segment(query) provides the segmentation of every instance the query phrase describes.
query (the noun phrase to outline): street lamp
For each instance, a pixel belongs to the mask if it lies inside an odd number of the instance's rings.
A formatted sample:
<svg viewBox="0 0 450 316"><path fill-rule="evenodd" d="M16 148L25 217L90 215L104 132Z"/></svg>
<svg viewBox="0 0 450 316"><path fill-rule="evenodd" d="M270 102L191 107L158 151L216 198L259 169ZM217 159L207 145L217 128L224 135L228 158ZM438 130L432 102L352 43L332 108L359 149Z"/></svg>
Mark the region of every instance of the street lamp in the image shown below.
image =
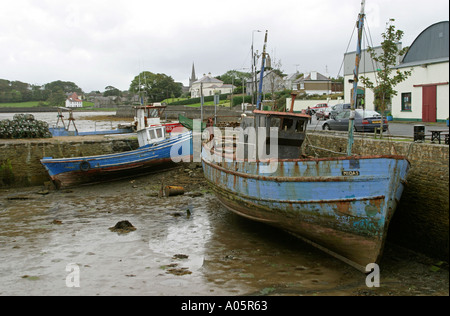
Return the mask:
<svg viewBox="0 0 450 316"><path fill-rule="evenodd" d="M262 32L259 30L253 30L252 33L252 44L251 48L252 52L252 78L253 83L252 92L252 104L254 104L254 93L256 90L256 73L255 58L253 45L254 39L254 33L257 32Z"/></svg>

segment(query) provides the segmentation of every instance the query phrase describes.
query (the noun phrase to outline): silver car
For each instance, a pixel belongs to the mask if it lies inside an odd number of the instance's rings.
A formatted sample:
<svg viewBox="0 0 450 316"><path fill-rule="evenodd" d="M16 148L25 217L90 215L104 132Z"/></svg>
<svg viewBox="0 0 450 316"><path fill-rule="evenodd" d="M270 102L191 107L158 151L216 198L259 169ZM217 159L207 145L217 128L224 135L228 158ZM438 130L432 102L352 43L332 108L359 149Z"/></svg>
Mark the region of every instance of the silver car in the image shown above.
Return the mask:
<svg viewBox="0 0 450 316"><path fill-rule="evenodd" d="M330 116L331 119L335 117L336 117L336 115L345 110L351 108L351 104L349 103L346 103L342 104L337 104L331 107Z"/></svg>
<svg viewBox="0 0 450 316"><path fill-rule="evenodd" d="M355 112L354 131L361 132L374 132L375 128L381 128L381 114L375 111L370 110L356 109ZM322 126L322 130L333 130L348 131L350 112L350 110L345 110L337 114L336 118L332 118L324 122ZM386 118L384 118L383 127L383 131L387 131L388 125Z"/></svg>

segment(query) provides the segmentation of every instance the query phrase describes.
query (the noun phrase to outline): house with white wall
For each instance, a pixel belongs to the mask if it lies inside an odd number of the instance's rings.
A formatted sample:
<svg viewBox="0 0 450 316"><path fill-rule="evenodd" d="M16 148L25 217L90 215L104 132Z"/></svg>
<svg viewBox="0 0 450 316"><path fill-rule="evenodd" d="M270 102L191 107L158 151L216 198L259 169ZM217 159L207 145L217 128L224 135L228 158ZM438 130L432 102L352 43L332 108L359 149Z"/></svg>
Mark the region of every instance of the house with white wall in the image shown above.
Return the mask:
<svg viewBox="0 0 450 316"><path fill-rule="evenodd" d="M399 59L395 68L401 71L411 70L411 75L403 82L394 87L398 94L391 99L390 111L395 120L403 120L429 122L444 122L449 116L449 21L442 21L434 24L425 29L414 41L405 55ZM344 55L344 96L346 104L351 102L353 86L353 72L356 53L352 52ZM379 68L370 57L365 49L362 53L360 68L360 76L368 77L375 83L375 69ZM364 99L366 109L374 109L374 97L373 92L365 87L360 80L358 87L358 99ZM381 47L376 47L375 51L381 52Z"/></svg>
<svg viewBox="0 0 450 316"><path fill-rule="evenodd" d="M227 94L232 92L236 87L230 84L224 84L224 82L216 78L212 77L211 73L203 74L203 77L196 81L192 83L190 88L191 98L197 98L201 96L201 95L206 96L210 96L216 94Z"/></svg>
<svg viewBox="0 0 450 316"><path fill-rule="evenodd" d="M71 108L76 107L82 107L83 105L83 101L79 99L78 95L74 91L74 93L67 97L65 104L67 105L65 106Z"/></svg>

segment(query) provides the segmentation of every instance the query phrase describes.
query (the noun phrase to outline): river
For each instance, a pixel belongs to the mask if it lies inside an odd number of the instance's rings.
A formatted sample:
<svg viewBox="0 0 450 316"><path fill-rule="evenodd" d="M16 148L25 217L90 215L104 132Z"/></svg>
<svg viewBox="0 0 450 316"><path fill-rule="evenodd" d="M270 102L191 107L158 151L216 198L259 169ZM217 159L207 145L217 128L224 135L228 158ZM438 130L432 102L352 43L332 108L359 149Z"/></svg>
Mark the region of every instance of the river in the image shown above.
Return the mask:
<svg viewBox="0 0 450 316"><path fill-rule="evenodd" d="M116 129L118 124L130 123L132 119L116 118L115 116L116 112L106 111L89 111L83 112L75 111L73 114L74 122L78 131L81 132L86 132L107 130ZM36 120L44 121L48 123L50 127L63 126L61 118L58 123L58 112L30 112L26 114L32 114ZM0 120L8 119L12 120L15 114L16 113L0 113ZM62 119L66 127L69 125L69 112L65 111ZM75 130L72 122L68 129L71 131Z"/></svg>

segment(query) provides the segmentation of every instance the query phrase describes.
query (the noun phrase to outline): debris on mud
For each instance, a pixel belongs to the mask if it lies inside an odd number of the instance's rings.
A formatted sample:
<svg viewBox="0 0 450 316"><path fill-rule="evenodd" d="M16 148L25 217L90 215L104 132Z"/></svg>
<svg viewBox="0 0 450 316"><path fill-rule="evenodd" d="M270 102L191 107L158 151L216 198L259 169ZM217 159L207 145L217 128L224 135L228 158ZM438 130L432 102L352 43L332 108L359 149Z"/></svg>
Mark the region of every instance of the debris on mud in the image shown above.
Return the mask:
<svg viewBox="0 0 450 316"><path fill-rule="evenodd" d="M183 254L176 254L171 258L174 259L186 259L190 256Z"/></svg>
<svg viewBox="0 0 450 316"><path fill-rule="evenodd" d="M184 267L182 268L176 268L168 269L166 273L176 275L178 276L192 274L192 272L187 269L189 268Z"/></svg>
<svg viewBox="0 0 450 316"><path fill-rule="evenodd" d="M113 227L108 228L113 232L122 233L124 234L136 230L136 229L129 221L125 220L124 221L120 221Z"/></svg>

